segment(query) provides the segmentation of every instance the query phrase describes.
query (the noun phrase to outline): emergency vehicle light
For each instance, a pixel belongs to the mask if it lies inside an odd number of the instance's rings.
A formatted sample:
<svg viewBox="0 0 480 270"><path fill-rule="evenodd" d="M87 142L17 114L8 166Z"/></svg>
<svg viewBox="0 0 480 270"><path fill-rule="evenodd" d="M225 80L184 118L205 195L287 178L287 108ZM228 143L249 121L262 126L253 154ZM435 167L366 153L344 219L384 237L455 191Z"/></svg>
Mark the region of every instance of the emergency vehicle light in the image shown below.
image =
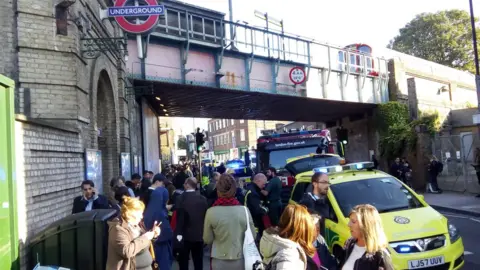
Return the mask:
<svg viewBox="0 0 480 270"><path fill-rule="evenodd" d="M331 173L335 173L342 172L359 170L368 169L372 169L374 166L373 162L359 162L357 163L352 163L341 166L337 165L336 166L318 167L313 169L314 173L316 173L320 172L329 174Z"/></svg>

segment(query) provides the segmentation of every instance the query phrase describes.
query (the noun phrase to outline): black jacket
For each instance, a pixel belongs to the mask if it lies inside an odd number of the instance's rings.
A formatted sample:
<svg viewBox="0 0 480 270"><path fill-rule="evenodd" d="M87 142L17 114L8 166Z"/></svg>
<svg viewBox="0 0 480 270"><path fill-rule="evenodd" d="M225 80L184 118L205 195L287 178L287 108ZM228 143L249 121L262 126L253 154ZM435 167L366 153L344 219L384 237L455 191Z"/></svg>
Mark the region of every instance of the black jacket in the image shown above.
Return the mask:
<svg viewBox="0 0 480 270"><path fill-rule="evenodd" d="M208 208L207 201L204 197L195 191L193 192L188 192L186 191L178 197L176 205L177 215L176 235L182 235L184 240L191 242L203 242L203 234L204 222L207 209Z"/></svg>
<svg viewBox="0 0 480 270"><path fill-rule="evenodd" d="M388 251L385 250L371 255L370 254L364 253L362 257L356 260L354 270L378 270L381 266L385 270L394 270L390 255L389 255ZM338 258L340 262L340 269L342 268L347 260L351 254L356 243L356 239L351 238L346 241L344 248L343 254Z"/></svg>
<svg viewBox="0 0 480 270"><path fill-rule="evenodd" d="M316 198L312 193L308 192L309 193L305 193L301 201L300 200L300 204L306 206L307 208L310 212L314 212L318 214L322 217L320 221L320 229L321 235L325 237L325 218L329 218L331 209L330 209L327 196L323 196L319 198Z"/></svg>
<svg viewBox="0 0 480 270"><path fill-rule="evenodd" d="M266 198L262 194L260 188L256 184L252 184L247 187L248 191L245 198L247 207L250 211L255 227L260 230L264 230L264 226L262 217L267 214L266 210L262 207Z"/></svg>
<svg viewBox="0 0 480 270"><path fill-rule="evenodd" d="M73 203L72 214L83 212L85 212L85 208L86 208L88 204L88 203L87 199L86 201L83 196L79 196L75 198ZM110 209L109 201L108 200L105 196L101 195L95 195L97 199L94 199L92 207L92 210L105 209Z"/></svg>
<svg viewBox="0 0 480 270"><path fill-rule="evenodd" d="M336 258L331 254L325 241L323 237L319 236L315 242L317 253L319 257L323 267L327 268L329 270L335 270L339 269L338 267Z"/></svg>

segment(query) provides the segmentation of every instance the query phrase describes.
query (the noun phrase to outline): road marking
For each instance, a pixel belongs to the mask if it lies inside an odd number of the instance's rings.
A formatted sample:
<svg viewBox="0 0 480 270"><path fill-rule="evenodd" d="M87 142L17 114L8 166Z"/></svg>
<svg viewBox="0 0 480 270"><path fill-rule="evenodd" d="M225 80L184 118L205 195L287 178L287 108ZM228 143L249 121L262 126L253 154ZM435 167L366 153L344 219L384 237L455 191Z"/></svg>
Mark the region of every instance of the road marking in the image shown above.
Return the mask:
<svg viewBox="0 0 480 270"><path fill-rule="evenodd" d="M473 253L474 252L464 251L464 255L472 255Z"/></svg>
<svg viewBox="0 0 480 270"><path fill-rule="evenodd" d="M480 220L479 219L471 218L470 219L470 220L480 223Z"/></svg>
<svg viewBox="0 0 480 270"><path fill-rule="evenodd" d="M462 218L467 219L470 217L456 215L450 214L441 213L445 216L458 218Z"/></svg>

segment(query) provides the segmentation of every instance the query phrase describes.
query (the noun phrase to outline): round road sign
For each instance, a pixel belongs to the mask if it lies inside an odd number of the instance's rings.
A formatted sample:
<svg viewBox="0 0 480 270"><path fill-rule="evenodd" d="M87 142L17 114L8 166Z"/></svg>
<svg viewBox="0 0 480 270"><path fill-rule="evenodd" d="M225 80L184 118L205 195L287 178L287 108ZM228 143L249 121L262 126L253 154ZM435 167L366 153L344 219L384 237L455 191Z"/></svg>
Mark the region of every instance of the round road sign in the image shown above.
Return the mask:
<svg viewBox="0 0 480 270"><path fill-rule="evenodd" d="M121 28L127 32L135 34L141 34L145 33L149 31L158 24L159 18L160 15L149 15L146 20L139 24L129 22L126 18L121 16L115 17L115 19ZM128 0L117 0L114 5L114 7L122 7L126 4ZM150 6L157 6L157 1L155 0L142 0Z"/></svg>
<svg viewBox="0 0 480 270"><path fill-rule="evenodd" d="M292 83L297 84L301 84L305 82L306 78L306 74L303 68L299 67L294 67L290 70L289 77Z"/></svg>

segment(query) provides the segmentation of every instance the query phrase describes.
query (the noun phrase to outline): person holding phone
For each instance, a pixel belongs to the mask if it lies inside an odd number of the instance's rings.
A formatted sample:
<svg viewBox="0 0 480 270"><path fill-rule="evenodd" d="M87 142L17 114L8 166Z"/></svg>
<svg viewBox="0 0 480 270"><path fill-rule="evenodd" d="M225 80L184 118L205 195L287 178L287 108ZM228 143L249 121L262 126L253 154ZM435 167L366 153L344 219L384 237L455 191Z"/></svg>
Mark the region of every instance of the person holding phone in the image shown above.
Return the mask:
<svg viewBox="0 0 480 270"><path fill-rule="evenodd" d="M173 232L168 219L168 213L170 206L166 206L169 199L168 191L162 183L165 179L164 175L158 174L154 176L152 185L153 189L149 198L144 214L144 220L145 228L150 229L154 226L155 222L162 223L161 227L162 233L154 243L154 248L157 262L158 262L160 270L170 270L174 259L172 247Z"/></svg>
<svg viewBox="0 0 480 270"><path fill-rule="evenodd" d="M161 223L155 222L151 230L146 231L141 224L143 218L144 204L138 199L125 196L122 204L120 217L108 223L110 227L109 232L107 260L106 270L151 270L154 260L151 252L152 240L156 239L161 233L160 227Z"/></svg>
<svg viewBox="0 0 480 270"><path fill-rule="evenodd" d="M110 208L108 199L104 196L96 193L95 187L93 181L89 180L82 181L81 187L82 191L82 195L75 198L73 203L72 214L88 211L100 209L108 209Z"/></svg>

